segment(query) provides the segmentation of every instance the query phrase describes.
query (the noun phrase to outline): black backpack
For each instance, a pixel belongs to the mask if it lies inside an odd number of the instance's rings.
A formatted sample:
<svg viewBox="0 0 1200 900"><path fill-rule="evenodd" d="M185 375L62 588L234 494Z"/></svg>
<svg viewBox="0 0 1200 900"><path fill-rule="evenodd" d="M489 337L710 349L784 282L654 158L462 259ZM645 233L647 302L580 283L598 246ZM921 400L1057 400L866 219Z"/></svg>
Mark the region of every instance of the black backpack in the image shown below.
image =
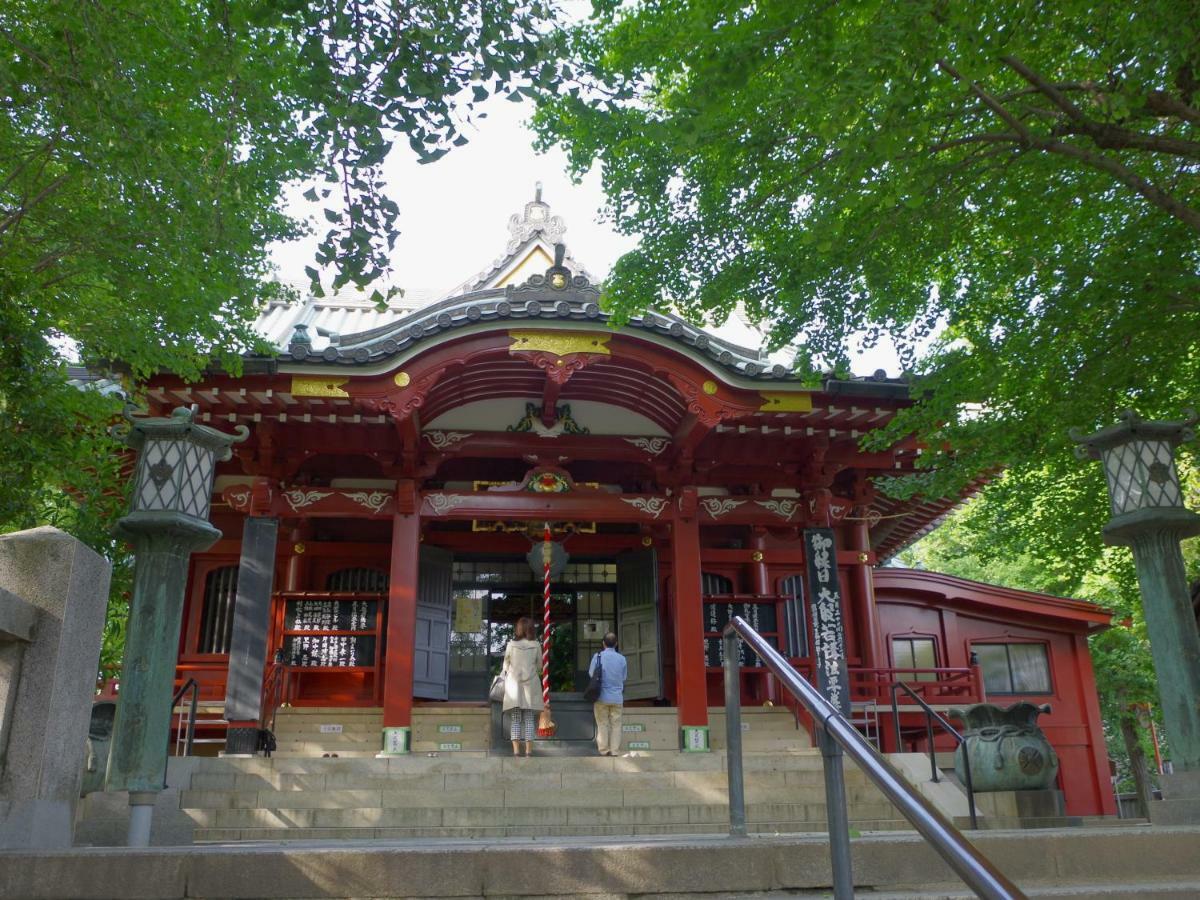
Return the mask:
<svg viewBox="0 0 1200 900"><path fill-rule="evenodd" d="M602 665L599 651L595 657L595 668L588 685L583 693L583 698L588 701L592 702L596 702L600 696L602 685Z"/></svg>

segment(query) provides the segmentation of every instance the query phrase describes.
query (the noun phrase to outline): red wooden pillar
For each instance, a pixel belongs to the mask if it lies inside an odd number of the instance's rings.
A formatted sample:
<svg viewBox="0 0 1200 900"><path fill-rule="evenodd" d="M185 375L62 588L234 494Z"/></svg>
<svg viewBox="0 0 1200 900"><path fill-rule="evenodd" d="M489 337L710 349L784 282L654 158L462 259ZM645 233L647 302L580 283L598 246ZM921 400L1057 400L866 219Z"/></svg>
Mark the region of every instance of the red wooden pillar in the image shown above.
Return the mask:
<svg viewBox="0 0 1200 900"><path fill-rule="evenodd" d="M407 754L410 749L414 667L413 652L415 635L420 533L419 498L411 481L402 481L398 487L391 548L385 651L383 670L383 755Z"/></svg>
<svg viewBox="0 0 1200 900"><path fill-rule="evenodd" d="M752 550L750 569L750 585L752 593L763 595L774 593L771 586L767 565L763 554L766 548L766 529L758 526L752 526L751 531L750 546ZM766 678L766 698L774 702L781 701L774 674L767 673Z"/></svg>
<svg viewBox="0 0 1200 900"><path fill-rule="evenodd" d="M675 642L676 694L682 746L685 751L705 751L709 750L705 670L699 524L695 511L695 489L686 489L681 501L681 511L672 524L672 580L674 588L673 628Z"/></svg>
<svg viewBox="0 0 1200 900"><path fill-rule="evenodd" d="M285 571L284 590L291 591L298 591L308 589L309 558L305 554L305 542L310 538L312 530L309 522L306 519L290 530L289 536L290 544L287 548L287 562Z"/></svg>
<svg viewBox="0 0 1200 900"><path fill-rule="evenodd" d="M751 530L751 539L750 543L752 550L750 572L751 592L758 594L772 594L768 576L767 566L764 560L764 552L766 548L766 533L764 528L755 526Z"/></svg>
<svg viewBox="0 0 1200 900"><path fill-rule="evenodd" d="M850 568L850 585L853 596L853 606L857 633L859 637L860 650L863 668L886 667L888 659L886 651L883 647L876 610L871 567L869 563L870 543L868 522L854 522L851 528L852 549L858 553L858 559Z"/></svg>

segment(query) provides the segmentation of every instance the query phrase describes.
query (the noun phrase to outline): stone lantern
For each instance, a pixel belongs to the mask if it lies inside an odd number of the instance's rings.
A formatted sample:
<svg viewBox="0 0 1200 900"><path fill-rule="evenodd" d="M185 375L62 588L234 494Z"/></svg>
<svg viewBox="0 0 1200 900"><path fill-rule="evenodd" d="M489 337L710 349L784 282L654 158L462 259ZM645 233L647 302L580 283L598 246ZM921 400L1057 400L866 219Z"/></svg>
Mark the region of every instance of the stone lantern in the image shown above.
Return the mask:
<svg viewBox="0 0 1200 900"><path fill-rule="evenodd" d="M1200 419L1191 409L1183 421L1143 421L1133 410L1120 413L1120 422L1087 436L1072 428L1077 457L1101 460L1110 492L1112 517L1102 532L1108 544L1129 546L1133 552L1164 719L1170 737L1173 766L1185 773L1180 783L1189 785L1184 794L1195 799L1196 811L1200 813L1200 634L1196 626L1179 541L1200 533L1200 517L1186 508L1174 460L1174 447L1196 437L1194 426Z"/></svg>
<svg viewBox="0 0 1200 900"><path fill-rule="evenodd" d="M195 423L192 410L178 407L168 418L130 418L130 423L113 431L138 453L129 514L117 522L116 533L134 544L135 575L120 683L120 694L107 777L108 791L130 791L129 846L148 845L153 804L162 789L170 726L170 709L188 565L190 553L210 547L222 534L208 522L216 462L229 458L231 445L249 435L244 425L232 436Z"/></svg>

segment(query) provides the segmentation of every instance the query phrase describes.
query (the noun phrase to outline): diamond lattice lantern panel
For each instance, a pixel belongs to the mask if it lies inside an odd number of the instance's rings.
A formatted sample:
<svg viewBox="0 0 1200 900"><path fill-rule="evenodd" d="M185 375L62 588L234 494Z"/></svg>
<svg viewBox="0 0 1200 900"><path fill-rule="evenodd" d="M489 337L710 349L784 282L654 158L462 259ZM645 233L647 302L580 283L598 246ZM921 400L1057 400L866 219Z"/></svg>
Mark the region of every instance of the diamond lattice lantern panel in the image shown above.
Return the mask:
<svg viewBox="0 0 1200 900"><path fill-rule="evenodd" d="M184 437L161 439L148 439L143 446L138 468L137 488L133 500L133 511L172 511L207 520L211 499L211 490L216 460L214 450L196 444Z"/></svg>
<svg viewBox="0 0 1200 900"><path fill-rule="evenodd" d="M212 489L217 461L230 457L229 444L245 439L247 430L241 425L236 435L229 435L194 423L192 411L180 407L168 418L147 418L131 419L131 426L123 434L128 444L139 451L130 513L174 513L200 520L207 520L210 510Z"/></svg>
<svg viewBox="0 0 1200 900"><path fill-rule="evenodd" d="M1183 500L1173 457L1173 445L1167 440L1145 440L1136 438L1102 450L1103 464L1110 492L1112 513L1118 515L1151 508L1182 507Z"/></svg>

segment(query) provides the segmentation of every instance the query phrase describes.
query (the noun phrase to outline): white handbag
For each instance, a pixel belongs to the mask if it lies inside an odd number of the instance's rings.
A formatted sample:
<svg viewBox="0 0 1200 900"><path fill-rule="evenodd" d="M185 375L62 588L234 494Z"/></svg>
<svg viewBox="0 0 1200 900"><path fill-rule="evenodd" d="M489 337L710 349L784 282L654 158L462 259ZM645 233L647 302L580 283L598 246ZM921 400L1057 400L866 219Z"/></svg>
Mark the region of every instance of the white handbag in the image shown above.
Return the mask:
<svg viewBox="0 0 1200 900"><path fill-rule="evenodd" d="M505 694L505 675L502 673L494 677L489 690L489 698L491 702L502 702Z"/></svg>

